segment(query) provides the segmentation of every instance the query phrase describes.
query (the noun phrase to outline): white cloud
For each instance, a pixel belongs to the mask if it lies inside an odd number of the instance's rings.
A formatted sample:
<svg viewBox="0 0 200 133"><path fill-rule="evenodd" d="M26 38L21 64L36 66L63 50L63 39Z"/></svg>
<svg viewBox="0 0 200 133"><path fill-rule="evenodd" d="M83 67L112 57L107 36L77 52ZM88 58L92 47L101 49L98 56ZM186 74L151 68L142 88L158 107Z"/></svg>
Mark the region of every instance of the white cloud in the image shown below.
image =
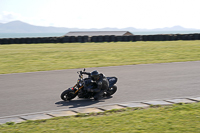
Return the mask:
<svg viewBox="0 0 200 133"><path fill-rule="evenodd" d="M21 2L21 5L14 6L6 11L12 11L14 12L6 12L0 13L0 22L6 22L14 20L19 20L35 25L44 26L48 26L85 28L100 28L109 27L124 28L128 27L143 28L151 29L155 28L170 27L178 25L188 28L200 28L200 17L197 16L200 12L200 7L199 9L200 1L198 0L191 0L193 1L185 0L48 0L48 2L45 0L40 0L43 1L37 8L33 8L38 5L38 1L34 4L34 0L31 5L24 4L24 2ZM12 8L16 8L14 11ZM20 8L25 7L27 8Z"/></svg>
<svg viewBox="0 0 200 133"><path fill-rule="evenodd" d="M21 19L21 15L20 15L16 13L4 11L1 13L0 14L0 22L2 23L6 23L12 21Z"/></svg>
<svg viewBox="0 0 200 133"><path fill-rule="evenodd" d="M0 13L0 23L7 23L12 21L19 20L33 25L44 26L54 26L54 24L50 22L49 21L42 18L31 16L25 17L18 13L10 12L6 11L2 11L4 12Z"/></svg>
<svg viewBox="0 0 200 133"><path fill-rule="evenodd" d="M199 23L200 18L196 16L200 13L200 8L198 8L199 2L195 0L191 1L183 0L150 0L152 1L146 0L86 0L59 0L59 2L52 1L48 2L45 6L40 12L37 17L43 18L46 22L53 23L55 26L64 27L93 28L115 27L120 28L130 27L143 28L153 29L154 28L171 27L176 25L180 25L189 28L200 28ZM48 25L48 23L45 24Z"/></svg>

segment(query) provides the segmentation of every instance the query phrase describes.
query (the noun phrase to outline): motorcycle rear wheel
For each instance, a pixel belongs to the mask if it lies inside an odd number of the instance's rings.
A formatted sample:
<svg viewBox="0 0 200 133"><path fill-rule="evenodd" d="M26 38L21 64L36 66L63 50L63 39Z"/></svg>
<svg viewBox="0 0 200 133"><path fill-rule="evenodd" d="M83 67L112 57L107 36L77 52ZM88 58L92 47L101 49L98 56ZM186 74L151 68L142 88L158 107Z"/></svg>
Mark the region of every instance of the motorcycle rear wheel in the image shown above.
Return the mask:
<svg viewBox="0 0 200 133"><path fill-rule="evenodd" d="M107 91L110 96L114 94L117 90L117 86L115 85L112 86L112 87L107 90Z"/></svg>
<svg viewBox="0 0 200 133"><path fill-rule="evenodd" d="M76 97L76 94L74 94L74 91L69 90L65 90L63 93L62 91L61 98L64 102L65 101L70 100Z"/></svg>

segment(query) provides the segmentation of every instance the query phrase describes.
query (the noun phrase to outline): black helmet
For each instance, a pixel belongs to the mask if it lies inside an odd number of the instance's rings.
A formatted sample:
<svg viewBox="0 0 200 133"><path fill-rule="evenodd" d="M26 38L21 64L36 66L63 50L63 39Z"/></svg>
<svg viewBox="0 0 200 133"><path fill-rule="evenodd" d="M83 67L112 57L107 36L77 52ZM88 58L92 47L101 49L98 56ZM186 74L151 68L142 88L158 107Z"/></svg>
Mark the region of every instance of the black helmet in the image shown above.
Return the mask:
<svg viewBox="0 0 200 133"><path fill-rule="evenodd" d="M92 80L97 81L99 79L99 75L98 71L93 71L91 74L91 76Z"/></svg>

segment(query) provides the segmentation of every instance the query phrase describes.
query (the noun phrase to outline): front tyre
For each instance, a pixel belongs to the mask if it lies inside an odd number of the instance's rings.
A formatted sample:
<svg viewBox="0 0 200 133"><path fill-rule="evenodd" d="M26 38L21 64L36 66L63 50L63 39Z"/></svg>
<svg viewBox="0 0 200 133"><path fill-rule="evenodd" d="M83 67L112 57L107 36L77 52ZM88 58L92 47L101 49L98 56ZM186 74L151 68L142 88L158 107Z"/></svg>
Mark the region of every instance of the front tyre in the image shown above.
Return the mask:
<svg viewBox="0 0 200 133"><path fill-rule="evenodd" d="M62 91L61 98L64 102L65 101L70 100L76 97L76 95L74 91L70 90L65 90L63 93Z"/></svg>

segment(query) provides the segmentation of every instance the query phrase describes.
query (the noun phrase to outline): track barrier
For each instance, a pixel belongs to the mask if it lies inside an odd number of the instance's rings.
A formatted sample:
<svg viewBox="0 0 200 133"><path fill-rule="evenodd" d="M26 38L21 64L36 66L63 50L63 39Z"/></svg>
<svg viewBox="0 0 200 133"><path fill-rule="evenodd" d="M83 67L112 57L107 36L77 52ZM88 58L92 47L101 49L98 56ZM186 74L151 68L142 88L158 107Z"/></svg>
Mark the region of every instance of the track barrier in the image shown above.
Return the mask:
<svg viewBox="0 0 200 133"><path fill-rule="evenodd" d="M200 40L200 33L195 33L191 34L166 34L148 35L142 35L124 36L116 36L112 35L98 36L90 36L92 37L86 36L71 36L53 37L40 37L30 38L32 37L24 38L0 38L0 45L9 44L24 44L51 43L76 43L95 42L128 42L133 41L131 42L138 41L167 41L186 40Z"/></svg>

